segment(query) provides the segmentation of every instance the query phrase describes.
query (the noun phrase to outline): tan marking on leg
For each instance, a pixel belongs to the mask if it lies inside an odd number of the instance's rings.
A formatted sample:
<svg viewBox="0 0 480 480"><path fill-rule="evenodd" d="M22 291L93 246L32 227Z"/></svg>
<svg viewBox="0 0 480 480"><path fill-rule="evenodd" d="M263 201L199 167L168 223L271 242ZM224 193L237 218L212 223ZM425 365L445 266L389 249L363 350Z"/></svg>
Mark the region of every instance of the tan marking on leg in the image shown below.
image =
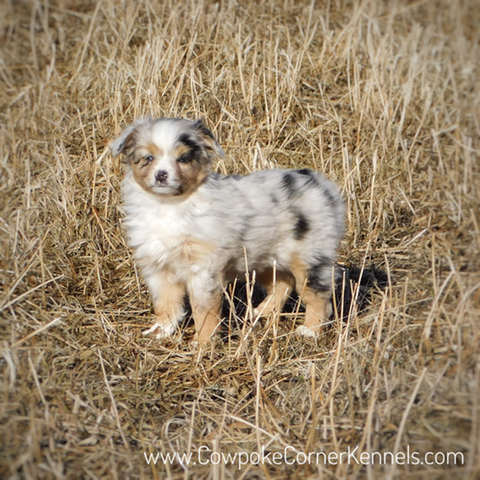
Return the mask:
<svg viewBox="0 0 480 480"><path fill-rule="evenodd" d="M182 284L173 282L168 279L168 274L165 274L162 279L162 290L154 300L153 304L156 317L154 326L150 329L152 333L157 329L157 336L169 336L176 330L178 317L182 316L185 292L185 286Z"/></svg>
<svg viewBox="0 0 480 480"><path fill-rule="evenodd" d="M304 286L306 282L307 276L307 267L305 263L295 254L291 258L290 266L290 270L294 277L295 277L297 293L301 294L300 293Z"/></svg>
<svg viewBox="0 0 480 480"><path fill-rule="evenodd" d="M273 268L257 275L257 281L267 290L267 297L254 309L254 316L262 315L263 317L267 317L274 312L280 313L286 301L293 290L294 286L294 279L290 273L276 271L274 276Z"/></svg>
<svg viewBox="0 0 480 480"><path fill-rule="evenodd" d="M298 328L299 333L311 336L317 336L323 330L323 324L328 321L329 300L330 292L317 292L310 288L307 284L308 271L306 266L297 256L293 256L291 264L291 270L296 280L296 289L306 309L304 326Z"/></svg>
<svg viewBox="0 0 480 480"><path fill-rule="evenodd" d="M313 291L308 287L306 287L302 295L302 300L306 306L306 310L304 326L312 330L317 336L323 329L323 324L327 322L327 310L328 298L325 298L325 294L321 294Z"/></svg>
<svg viewBox="0 0 480 480"><path fill-rule="evenodd" d="M195 340L202 344L207 343L208 342L220 323L221 319L221 313L222 293L219 292L214 294L200 305L194 308L193 314L196 328Z"/></svg>

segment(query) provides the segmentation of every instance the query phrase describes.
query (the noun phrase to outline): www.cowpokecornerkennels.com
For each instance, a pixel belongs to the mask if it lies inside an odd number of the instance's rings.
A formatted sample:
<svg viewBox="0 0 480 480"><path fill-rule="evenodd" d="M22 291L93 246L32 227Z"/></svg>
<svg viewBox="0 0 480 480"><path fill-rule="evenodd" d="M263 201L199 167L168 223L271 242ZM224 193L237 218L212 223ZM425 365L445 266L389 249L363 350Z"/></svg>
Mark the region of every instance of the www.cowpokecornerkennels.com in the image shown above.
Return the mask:
<svg viewBox="0 0 480 480"><path fill-rule="evenodd" d="M263 446L260 452L243 452L227 453L215 451L206 446L201 446L196 452L184 453L165 453L161 452L144 454L147 463L160 466L167 464L171 465L178 464L187 467L198 465L217 465L221 464L234 466L240 470L247 465L338 465L343 464L354 465L434 465L438 466L445 465L464 465L465 460L463 452L428 452L424 454L415 451L411 451L409 445L405 451L395 453L387 452L359 452L359 447L349 448L339 453L333 452L326 453L322 451L305 453L297 450L293 446L288 446L278 451L266 451Z"/></svg>

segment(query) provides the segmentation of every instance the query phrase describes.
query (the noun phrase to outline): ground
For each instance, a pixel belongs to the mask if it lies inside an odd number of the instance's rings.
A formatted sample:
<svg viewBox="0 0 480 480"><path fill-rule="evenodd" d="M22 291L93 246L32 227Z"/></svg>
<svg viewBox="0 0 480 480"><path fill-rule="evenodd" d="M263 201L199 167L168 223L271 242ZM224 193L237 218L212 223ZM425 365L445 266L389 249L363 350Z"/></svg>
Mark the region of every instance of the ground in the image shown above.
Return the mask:
<svg viewBox="0 0 480 480"><path fill-rule="evenodd" d="M476 1L266 1L154 1L2 0L0 7L0 276L3 288L0 298L0 477L5 478L193 478L476 479L480 477L480 196L479 192L480 74L480 4ZM347 232L339 250L339 261L360 267L374 265L388 273L388 288L375 291L368 310L351 312L349 323L337 320L318 340L298 337L293 332L302 321L301 310L252 324L249 295L244 324L231 309L226 320L226 336L201 349L192 344L193 326L188 324L174 339L162 342L141 335L152 319L150 299L124 238L120 185L125 167L110 155L108 145L127 123L145 115L203 118L227 154L213 166L220 173L241 173L275 167L316 168L338 184L347 203ZM161 456L177 452L182 458L164 462Z"/></svg>

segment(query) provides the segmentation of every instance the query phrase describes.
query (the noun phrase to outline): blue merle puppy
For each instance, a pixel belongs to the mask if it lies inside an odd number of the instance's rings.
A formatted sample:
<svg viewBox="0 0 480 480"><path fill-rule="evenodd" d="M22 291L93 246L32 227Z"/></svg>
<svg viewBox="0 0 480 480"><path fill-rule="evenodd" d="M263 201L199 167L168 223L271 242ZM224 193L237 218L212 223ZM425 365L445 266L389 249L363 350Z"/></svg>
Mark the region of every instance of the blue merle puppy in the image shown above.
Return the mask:
<svg viewBox="0 0 480 480"><path fill-rule="evenodd" d="M305 323L297 329L301 335L317 336L331 312L332 270L335 263L337 245L344 234L344 203L335 185L320 174L307 169L258 171L246 176L222 176L209 171L213 157L223 157L224 153L212 134L201 121L172 118L142 118L128 128L110 145L113 155L123 154L129 167L123 185L125 220L129 241L153 299L155 322L144 334L155 333L158 338L171 336L185 315L184 298L188 294L196 327L196 340L201 343L208 342L221 320L221 304L225 285L246 272L254 273L267 292L267 297L255 310L254 314L266 316L280 311L292 291L296 290L306 308Z"/></svg>

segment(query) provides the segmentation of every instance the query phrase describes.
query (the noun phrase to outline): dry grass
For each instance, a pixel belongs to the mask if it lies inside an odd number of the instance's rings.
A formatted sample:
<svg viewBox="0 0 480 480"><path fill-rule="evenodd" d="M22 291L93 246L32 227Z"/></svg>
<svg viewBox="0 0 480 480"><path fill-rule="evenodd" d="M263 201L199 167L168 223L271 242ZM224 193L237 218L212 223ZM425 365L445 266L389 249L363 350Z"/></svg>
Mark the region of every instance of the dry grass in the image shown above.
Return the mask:
<svg viewBox="0 0 480 480"><path fill-rule="evenodd" d="M1 2L0 117L0 277L4 288L0 298L1 353L1 478L422 478L475 479L480 477L480 224L479 195L480 71L480 5L474 1L292 1L157 2L52 0ZM275 166L315 167L340 184L348 204L348 231L340 251L341 259L360 265L373 263L387 270L393 280L385 292L377 293L369 310L335 326L316 342L293 336L295 314L260 323L238 335L234 314L229 320L233 335L200 351L189 345L193 327L186 327L183 340L160 343L140 334L150 322L150 300L124 240L119 189L123 167L109 156L107 146L125 124L140 115L204 117L228 154L216 167L222 173L240 173ZM358 446L358 452L463 452L464 465L313 465L287 464L237 467L224 465L148 465L142 452L198 452L202 446L221 452L282 451L288 445L300 452L345 452Z"/></svg>

